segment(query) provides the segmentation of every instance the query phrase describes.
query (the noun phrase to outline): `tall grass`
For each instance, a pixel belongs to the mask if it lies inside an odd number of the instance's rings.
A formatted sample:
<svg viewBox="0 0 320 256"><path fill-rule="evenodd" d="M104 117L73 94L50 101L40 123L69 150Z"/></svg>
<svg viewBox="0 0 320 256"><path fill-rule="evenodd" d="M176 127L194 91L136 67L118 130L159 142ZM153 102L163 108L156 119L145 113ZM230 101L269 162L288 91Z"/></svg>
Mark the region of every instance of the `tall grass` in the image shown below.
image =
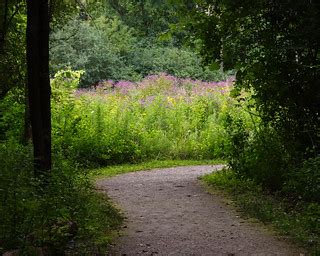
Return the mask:
<svg viewBox="0 0 320 256"><path fill-rule="evenodd" d="M187 79L180 79L164 74L160 74L146 77L143 81L136 83L125 81L105 81L93 89L78 89L64 99L64 104L58 103L53 112L54 123L53 136L65 156L74 157L83 164L87 163L104 164L139 162L143 160L158 159L207 159L220 158L224 156L225 132L221 120L230 106L235 102L228 96L232 83L232 79L221 82L205 82Z"/></svg>

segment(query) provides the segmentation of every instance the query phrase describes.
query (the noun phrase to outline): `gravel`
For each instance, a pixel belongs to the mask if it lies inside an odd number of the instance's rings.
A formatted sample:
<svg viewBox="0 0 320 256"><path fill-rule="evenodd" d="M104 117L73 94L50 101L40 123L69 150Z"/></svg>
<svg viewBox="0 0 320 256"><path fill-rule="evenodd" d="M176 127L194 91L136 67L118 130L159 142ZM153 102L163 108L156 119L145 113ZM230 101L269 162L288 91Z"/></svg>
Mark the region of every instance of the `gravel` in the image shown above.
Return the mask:
<svg viewBox="0 0 320 256"><path fill-rule="evenodd" d="M225 204L220 195L209 194L203 187L197 177L222 168L221 164L214 166L197 166L157 169L150 171L142 171L116 176L112 178L98 180L97 185L100 189L105 190L108 195L123 211L127 219L122 229L121 236L117 239L109 255L223 255L255 255L259 256L284 255L304 255L301 250L285 242L274 236L264 228L258 225L240 218L235 210Z"/></svg>

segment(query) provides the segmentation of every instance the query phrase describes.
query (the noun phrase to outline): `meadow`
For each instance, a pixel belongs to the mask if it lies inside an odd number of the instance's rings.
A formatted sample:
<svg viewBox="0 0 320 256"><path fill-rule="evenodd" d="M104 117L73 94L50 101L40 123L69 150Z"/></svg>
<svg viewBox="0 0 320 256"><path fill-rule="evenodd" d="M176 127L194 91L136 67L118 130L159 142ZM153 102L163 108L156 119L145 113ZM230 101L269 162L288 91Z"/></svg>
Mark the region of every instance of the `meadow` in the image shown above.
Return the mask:
<svg viewBox="0 0 320 256"><path fill-rule="evenodd" d="M82 164L104 165L108 164L133 163L149 160L182 159L192 159L197 160L223 158L225 154L226 135L223 120L236 101L228 96L233 84L233 78L219 82L207 82L189 79L181 79L163 73L148 76L139 82L119 81L102 81L97 85L88 89L75 89L79 73L70 71L59 72L53 82L53 140L58 150L66 157L72 157ZM67 92L65 88L70 88Z"/></svg>

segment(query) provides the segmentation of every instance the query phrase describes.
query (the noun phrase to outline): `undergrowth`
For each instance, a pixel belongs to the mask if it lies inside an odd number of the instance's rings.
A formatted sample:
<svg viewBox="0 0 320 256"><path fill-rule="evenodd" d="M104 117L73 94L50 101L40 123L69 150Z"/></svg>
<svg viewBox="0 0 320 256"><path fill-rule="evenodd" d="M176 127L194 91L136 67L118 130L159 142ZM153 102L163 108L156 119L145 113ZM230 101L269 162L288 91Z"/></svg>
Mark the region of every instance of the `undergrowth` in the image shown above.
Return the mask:
<svg viewBox="0 0 320 256"><path fill-rule="evenodd" d="M117 209L102 195L95 192L91 181L85 172L81 171L74 165L62 159L55 159L54 165L48 178L50 182L46 184L40 183L33 173L30 147L12 143L0 144L0 217L0 254L12 250L19 249L19 255L34 255L36 249L49 251L52 255L62 255L67 251L72 251L73 255L80 251L82 255L91 255L97 251L104 250L110 241L113 231L121 224L122 218Z"/></svg>

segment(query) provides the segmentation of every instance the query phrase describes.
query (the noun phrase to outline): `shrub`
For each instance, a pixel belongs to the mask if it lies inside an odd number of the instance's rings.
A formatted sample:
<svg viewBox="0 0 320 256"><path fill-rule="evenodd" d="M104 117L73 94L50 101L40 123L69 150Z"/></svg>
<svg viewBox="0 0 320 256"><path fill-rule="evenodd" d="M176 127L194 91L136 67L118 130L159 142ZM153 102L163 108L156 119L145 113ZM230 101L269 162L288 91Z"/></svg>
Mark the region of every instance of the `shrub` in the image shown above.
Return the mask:
<svg viewBox="0 0 320 256"><path fill-rule="evenodd" d="M24 105L25 101L24 92L22 89L16 88L12 88L0 102L0 140L13 139L17 141L20 141L23 135L25 107Z"/></svg>
<svg viewBox="0 0 320 256"><path fill-rule="evenodd" d="M253 110L248 108L248 102L244 102L239 105L245 111L235 108L231 109L223 118L224 126L226 130L227 141L226 146L226 153L230 166L239 177L252 179L259 184L272 191L277 191L281 190L286 179L286 172L290 169L292 158L292 153L285 146L280 135L271 127L262 123L259 118Z"/></svg>
<svg viewBox="0 0 320 256"><path fill-rule="evenodd" d="M130 40L130 32L125 26L115 25L119 21L99 22L100 30L88 21L72 20L61 29L52 34L51 39L50 62L51 72L54 74L60 70L70 67L75 70L86 70L85 74L81 77L81 86L88 86L102 79L113 79L117 80L124 79L135 79L136 75L131 67L126 62L124 56L131 46L126 49L123 46L119 47L119 41L125 40L124 35ZM114 26L119 27L119 32L114 33ZM119 36L116 39L115 34ZM68 40L63 39L68 38Z"/></svg>
<svg viewBox="0 0 320 256"><path fill-rule="evenodd" d="M180 78L196 78L201 79L203 76L203 70L201 66L201 60L199 56L189 50L178 49L178 48L167 46L161 46L153 45L149 47L140 47L133 53L132 64L135 68L136 72L140 74L144 77L150 74L155 74L165 72Z"/></svg>
<svg viewBox="0 0 320 256"><path fill-rule="evenodd" d="M296 198L296 200L304 200L314 202L320 202L320 174L319 170L320 166L320 157L315 157L304 161L301 167L292 168L286 176L286 182L283 191Z"/></svg>
<svg viewBox="0 0 320 256"><path fill-rule="evenodd" d="M110 231L122 221L119 214L105 199L96 195L89 180L83 172L79 170L77 166L55 156L55 163L49 178L49 183L44 187L33 174L30 148L22 146L12 142L0 143L0 156L2 160L0 164L0 198L1 202L0 207L0 253L12 249L20 249L20 253L24 255L32 255L32 248L38 247L47 248L55 255L62 255L67 248L75 244L84 244L88 250L96 250L96 243L99 242L105 245ZM92 251L87 254L92 255Z"/></svg>
<svg viewBox="0 0 320 256"><path fill-rule="evenodd" d="M1 216L0 223L0 250L14 248L25 243L27 234L31 233L28 221L30 218L30 212L35 205L32 185L33 187L33 180L29 178L32 176L31 150L27 147L23 147L15 142L7 142L6 144L2 143L0 145L0 171L0 198L1 202L0 207L0 212Z"/></svg>

